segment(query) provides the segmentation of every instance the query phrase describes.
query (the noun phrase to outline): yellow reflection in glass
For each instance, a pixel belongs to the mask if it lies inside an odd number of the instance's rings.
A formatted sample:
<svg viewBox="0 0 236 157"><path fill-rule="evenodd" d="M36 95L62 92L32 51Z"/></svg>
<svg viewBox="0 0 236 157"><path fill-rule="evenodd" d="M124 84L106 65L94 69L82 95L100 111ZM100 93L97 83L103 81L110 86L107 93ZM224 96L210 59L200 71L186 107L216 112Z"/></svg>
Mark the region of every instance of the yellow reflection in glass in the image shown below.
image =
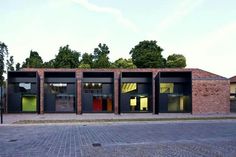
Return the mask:
<svg viewBox="0 0 236 157"><path fill-rule="evenodd" d="M127 93L133 91L137 89L137 83L123 83L122 86L122 93Z"/></svg>
<svg viewBox="0 0 236 157"><path fill-rule="evenodd" d="M140 109L141 111L145 111L148 110L148 98L146 97L140 97Z"/></svg>
<svg viewBox="0 0 236 157"><path fill-rule="evenodd" d="M136 106L137 104L137 98L135 97L131 98L130 99L130 106Z"/></svg>
<svg viewBox="0 0 236 157"><path fill-rule="evenodd" d="M160 83L160 93L173 93L174 89L174 83Z"/></svg>

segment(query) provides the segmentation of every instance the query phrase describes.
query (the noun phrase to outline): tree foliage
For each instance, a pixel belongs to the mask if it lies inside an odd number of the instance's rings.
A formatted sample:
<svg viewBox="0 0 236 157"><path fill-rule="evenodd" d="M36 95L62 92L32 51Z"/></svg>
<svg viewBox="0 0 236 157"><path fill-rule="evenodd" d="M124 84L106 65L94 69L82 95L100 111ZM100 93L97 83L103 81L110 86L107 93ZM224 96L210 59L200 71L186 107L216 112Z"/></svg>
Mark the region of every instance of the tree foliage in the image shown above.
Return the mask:
<svg viewBox="0 0 236 157"><path fill-rule="evenodd" d="M54 67L55 61L54 59L51 60L47 62L44 62L43 67L46 68L54 68L55 66Z"/></svg>
<svg viewBox="0 0 236 157"><path fill-rule="evenodd" d="M67 45L63 47L60 47L58 55L56 55L54 63L54 67L57 68L77 68L79 65L79 61L80 53L74 50L71 50L69 47L69 45Z"/></svg>
<svg viewBox="0 0 236 157"><path fill-rule="evenodd" d="M169 55L167 59L166 66L169 68L182 68L186 67L186 58L181 54L171 54L173 55Z"/></svg>
<svg viewBox="0 0 236 157"><path fill-rule="evenodd" d="M99 43L98 48L95 48L94 51L93 57L94 61L93 64L93 68L109 68L110 66L109 58L108 55L110 52L108 46L105 44L103 44Z"/></svg>
<svg viewBox="0 0 236 157"><path fill-rule="evenodd" d="M130 55L131 53L133 63L139 68L163 68L165 67L165 63L166 61L163 57L161 53L162 53L163 49L159 46L158 46L156 41L152 41L144 40L146 41L139 42L139 44L134 47L130 52Z"/></svg>
<svg viewBox="0 0 236 157"><path fill-rule="evenodd" d="M91 68L93 65L93 55L92 54L84 53L82 56L81 62L80 63L79 68Z"/></svg>
<svg viewBox="0 0 236 157"><path fill-rule="evenodd" d="M20 63L17 63L15 67L16 71L18 71L22 68L21 67Z"/></svg>
<svg viewBox="0 0 236 157"><path fill-rule="evenodd" d="M135 68L137 67L133 64L132 59L126 59L120 58L117 60L113 63L112 62L112 67L115 68Z"/></svg>
<svg viewBox="0 0 236 157"><path fill-rule="evenodd" d="M26 61L24 63L23 61L22 68L42 68L43 66L43 61L41 57L41 55L40 57L37 51L35 51L31 50L30 52L30 56L24 60Z"/></svg>
<svg viewBox="0 0 236 157"><path fill-rule="evenodd" d="M10 56L9 60L8 58L7 60L7 64L6 62L7 67L7 71L14 71L14 60L13 56Z"/></svg>
<svg viewBox="0 0 236 157"><path fill-rule="evenodd" d="M4 67L5 69L4 60L7 55L8 57L8 48L6 44L2 42L0 42L0 86L2 86L4 82L4 78L3 73L5 72Z"/></svg>

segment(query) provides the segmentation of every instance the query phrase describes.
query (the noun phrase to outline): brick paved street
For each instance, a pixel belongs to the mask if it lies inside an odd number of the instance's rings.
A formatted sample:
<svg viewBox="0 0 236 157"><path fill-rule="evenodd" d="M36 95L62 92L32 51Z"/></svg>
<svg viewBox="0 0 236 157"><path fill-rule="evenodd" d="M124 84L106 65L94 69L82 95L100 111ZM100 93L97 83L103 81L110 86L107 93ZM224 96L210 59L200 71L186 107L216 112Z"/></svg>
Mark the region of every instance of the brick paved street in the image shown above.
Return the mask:
<svg viewBox="0 0 236 157"><path fill-rule="evenodd" d="M108 157L118 156L127 157L134 157L169 156L184 156L188 157L195 156L203 156L218 157L222 156L231 157L236 157L236 120L227 120L225 121L208 121L186 122L157 122L127 123L105 124L97 125L93 124L87 125L78 125L74 124L60 125L22 125L0 126L0 156L15 156L19 157L32 156L36 157L39 156L80 156L87 157L91 156Z"/></svg>

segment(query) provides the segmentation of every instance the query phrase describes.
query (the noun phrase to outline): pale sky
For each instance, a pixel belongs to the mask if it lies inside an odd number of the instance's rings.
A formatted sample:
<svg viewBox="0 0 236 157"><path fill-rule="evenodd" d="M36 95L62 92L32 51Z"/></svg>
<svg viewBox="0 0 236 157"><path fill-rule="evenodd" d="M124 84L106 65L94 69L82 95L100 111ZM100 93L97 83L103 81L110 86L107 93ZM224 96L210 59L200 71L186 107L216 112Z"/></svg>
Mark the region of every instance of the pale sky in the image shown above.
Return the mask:
<svg viewBox="0 0 236 157"><path fill-rule="evenodd" d="M92 53L94 49L100 42L107 44L111 52L109 56L112 62L121 57L130 58L129 51L142 40L155 40L164 50L162 54L166 58L169 54L178 53L185 55L188 68L198 68L212 72L226 77L230 77L236 74L236 0L0 0L0 41L4 42L8 45L10 55L13 55L16 62L22 63L26 57L28 57L31 49L37 51L45 62L51 59L58 53L59 46L69 45L72 49L83 53L86 52Z"/></svg>

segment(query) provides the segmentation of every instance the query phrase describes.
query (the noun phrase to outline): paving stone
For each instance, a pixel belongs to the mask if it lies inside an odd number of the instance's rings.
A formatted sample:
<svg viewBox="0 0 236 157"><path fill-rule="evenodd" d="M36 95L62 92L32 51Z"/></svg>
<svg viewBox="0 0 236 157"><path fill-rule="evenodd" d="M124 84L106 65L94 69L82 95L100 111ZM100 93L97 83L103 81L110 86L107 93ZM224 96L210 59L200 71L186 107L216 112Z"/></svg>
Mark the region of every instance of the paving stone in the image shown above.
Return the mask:
<svg viewBox="0 0 236 157"><path fill-rule="evenodd" d="M23 126L19 125L11 126L0 126L0 157L20 156L29 157L33 156L34 157L47 156L54 157L91 157L95 156L102 157L113 157L117 156L126 157L134 157L138 156L142 157L163 156L170 157L174 156L185 157L211 156L218 157L236 157L236 121L226 122L219 122L178 123L130 123L109 125L105 124L95 125L89 125L85 126L81 125L70 124L64 125L33 125ZM96 144L100 146L93 146Z"/></svg>

